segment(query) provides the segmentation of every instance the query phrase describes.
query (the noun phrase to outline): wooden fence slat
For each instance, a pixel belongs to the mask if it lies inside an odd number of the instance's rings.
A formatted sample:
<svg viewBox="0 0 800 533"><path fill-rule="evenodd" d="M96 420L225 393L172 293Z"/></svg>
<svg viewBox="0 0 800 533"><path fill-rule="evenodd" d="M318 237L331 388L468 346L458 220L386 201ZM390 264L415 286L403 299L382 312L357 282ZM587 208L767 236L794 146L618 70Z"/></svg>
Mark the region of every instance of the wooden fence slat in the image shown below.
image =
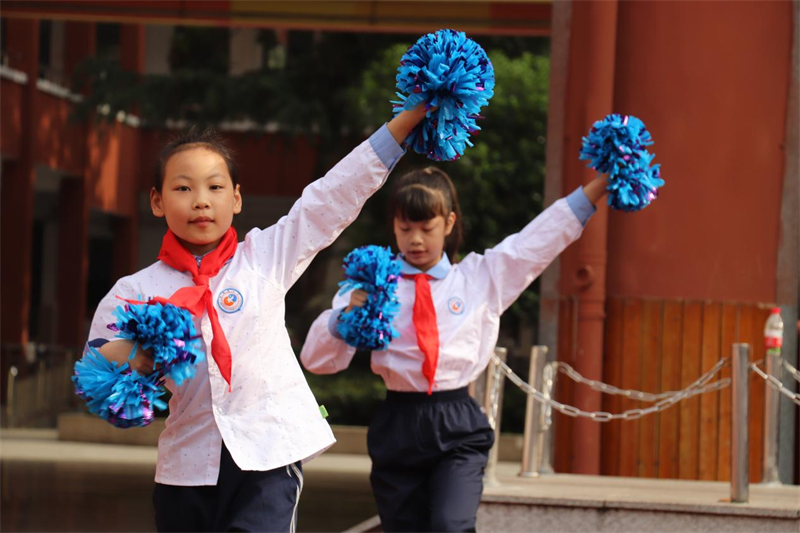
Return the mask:
<svg viewBox="0 0 800 533"><path fill-rule="evenodd" d="M660 392L661 353L659 341L662 329L662 315L663 305L661 301L645 300L643 310L641 376L641 388L646 392L656 393ZM638 476L643 477L658 477L659 463L658 413L644 416L640 422L639 463Z"/></svg>
<svg viewBox="0 0 800 533"><path fill-rule="evenodd" d="M718 391L701 394L700 399L699 467L699 480L717 480L717 459L718 441L719 397ZM701 353L701 372L704 373L711 369L718 361L720 357L721 304L707 301L703 306L702 338Z"/></svg>
<svg viewBox="0 0 800 533"><path fill-rule="evenodd" d="M750 483L756 483L761 482L763 449L763 437L765 392L766 384L757 374L751 371L750 378L749 437ZM751 361L759 361L764 359L766 352L764 344L763 329L769 314L768 308L754 308L750 325L749 342L752 346L751 351Z"/></svg>
<svg viewBox="0 0 800 533"><path fill-rule="evenodd" d="M681 302L671 301L666 301L664 305L664 314L661 343L662 351L661 376L661 391L675 391L680 389L683 339L683 306ZM679 477L679 442L680 406L674 406L660 413L659 420L659 477L675 479Z"/></svg>
<svg viewBox="0 0 800 533"><path fill-rule="evenodd" d="M731 443L731 391L730 386L720 390L717 465L717 480L724 481L730 481ZM735 304L723 304L721 314L721 341L720 351L722 357L730 357L732 349L732 344L737 341L738 309ZM731 366L725 365L719 375L719 379L731 378Z"/></svg>
<svg viewBox="0 0 800 533"><path fill-rule="evenodd" d="M638 299L627 299L623 306L623 331L622 382L615 385L624 389L641 389L641 365L642 302ZM639 420L624 420L620 422L619 469L618 475L629 477L638 475L639 447ZM622 397L620 401L620 411L638 408L641 402Z"/></svg>
<svg viewBox="0 0 800 533"><path fill-rule="evenodd" d="M696 396L680 401L679 448L680 457L679 472L680 479L697 479L699 472L699 400ZM687 302L684 306L683 339L681 374L681 389L686 387L700 376L701 362L701 323L703 310L700 302Z"/></svg>
<svg viewBox="0 0 800 533"><path fill-rule="evenodd" d="M621 383L622 340L624 335L622 318L623 300L619 298L610 298L607 303L607 314L605 336L605 351L603 369L603 382L615 384ZM621 421L612 421L601 424L601 475L618 475L619 467L619 452L620 427ZM604 411L615 413L619 412L620 396L603 394L602 399L602 407Z"/></svg>

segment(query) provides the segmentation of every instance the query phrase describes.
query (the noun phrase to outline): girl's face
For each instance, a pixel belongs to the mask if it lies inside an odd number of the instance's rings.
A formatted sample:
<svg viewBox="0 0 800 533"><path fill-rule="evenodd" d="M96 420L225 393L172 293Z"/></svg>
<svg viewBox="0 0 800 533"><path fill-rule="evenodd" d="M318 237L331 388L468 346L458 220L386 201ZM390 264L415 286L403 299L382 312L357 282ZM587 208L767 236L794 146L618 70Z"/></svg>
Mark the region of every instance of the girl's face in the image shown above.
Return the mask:
<svg viewBox="0 0 800 533"><path fill-rule="evenodd" d="M195 255L202 255L214 249L219 243L232 224L233 215L241 212L242 200L238 185L234 186L224 159L217 153L204 147L188 148L171 156L165 166L162 191L151 190L150 198L153 214L158 217L165 217L168 226L186 248Z"/></svg>
<svg viewBox="0 0 800 533"><path fill-rule="evenodd" d="M416 222L397 217L394 218L394 231L398 248L403 255L406 262L424 272L436 265L442 258L446 237L451 234L456 220L456 214L451 212L447 218L440 215L430 219Z"/></svg>

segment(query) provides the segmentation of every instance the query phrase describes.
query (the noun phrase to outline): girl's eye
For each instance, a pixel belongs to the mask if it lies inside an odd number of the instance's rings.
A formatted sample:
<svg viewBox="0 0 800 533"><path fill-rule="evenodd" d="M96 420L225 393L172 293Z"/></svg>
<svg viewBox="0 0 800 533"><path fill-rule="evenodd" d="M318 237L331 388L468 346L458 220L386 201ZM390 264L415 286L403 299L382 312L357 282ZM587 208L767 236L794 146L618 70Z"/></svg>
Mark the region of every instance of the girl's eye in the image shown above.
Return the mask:
<svg viewBox="0 0 800 533"><path fill-rule="evenodd" d="M179 186L174 190L182 192L186 192L190 190L188 186Z"/></svg>
<svg viewBox="0 0 800 533"><path fill-rule="evenodd" d="M222 190L223 188L223 186L221 185L213 185L209 188L211 188L211 190Z"/></svg>

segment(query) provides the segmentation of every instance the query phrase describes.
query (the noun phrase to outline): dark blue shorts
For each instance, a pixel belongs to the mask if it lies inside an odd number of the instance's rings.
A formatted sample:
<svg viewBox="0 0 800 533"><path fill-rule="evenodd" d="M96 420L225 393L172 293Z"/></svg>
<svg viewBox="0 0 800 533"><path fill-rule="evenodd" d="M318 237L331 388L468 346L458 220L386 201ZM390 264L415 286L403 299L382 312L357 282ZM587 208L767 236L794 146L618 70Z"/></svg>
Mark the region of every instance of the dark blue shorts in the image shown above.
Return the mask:
<svg viewBox="0 0 800 533"><path fill-rule="evenodd" d="M368 449L372 461L371 482L384 531L442 531L475 531L476 516L482 493L484 469L495 438L487 417L464 388L431 394L388 392L386 400L378 409L368 432Z"/></svg>
<svg viewBox="0 0 800 533"><path fill-rule="evenodd" d="M175 486L156 483L153 496L157 531L162 532L213 532L232 531L292 532L296 530L298 502L303 482L301 462L266 471L242 471L234 462L224 443L221 452L220 472L216 486Z"/></svg>

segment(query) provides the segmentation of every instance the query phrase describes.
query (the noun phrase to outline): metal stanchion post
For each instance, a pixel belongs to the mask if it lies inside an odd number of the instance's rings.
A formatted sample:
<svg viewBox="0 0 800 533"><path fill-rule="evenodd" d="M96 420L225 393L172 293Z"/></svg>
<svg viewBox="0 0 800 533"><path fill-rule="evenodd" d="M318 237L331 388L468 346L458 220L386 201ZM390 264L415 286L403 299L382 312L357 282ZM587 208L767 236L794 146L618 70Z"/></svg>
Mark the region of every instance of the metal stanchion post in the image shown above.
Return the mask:
<svg viewBox="0 0 800 533"><path fill-rule="evenodd" d="M486 372L486 384L484 400L484 409L495 434L495 441L493 446L490 451L484 477L484 483L488 485L495 485L498 483L496 475L496 468L499 454L500 438L500 432L504 378L499 366L491 361ZM495 356L505 363L507 356L507 348L495 347Z"/></svg>
<svg viewBox="0 0 800 533"><path fill-rule="evenodd" d="M527 398L523 445L523 452L521 470L518 476L525 477L538 477L540 473L542 454L542 444L544 440L543 429L541 422L545 406L536 400L529 394ZM533 346L531 351L528 382L538 391L543 391L543 376L548 349L546 346Z"/></svg>
<svg viewBox="0 0 800 533"><path fill-rule="evenodd" d="M731 503L747 503L749 498L748 429L749 386L748 382L750 345L737 343L733 344L731 360L732 364L732 387L731 396L732 406L731 439Z"/></svg>

